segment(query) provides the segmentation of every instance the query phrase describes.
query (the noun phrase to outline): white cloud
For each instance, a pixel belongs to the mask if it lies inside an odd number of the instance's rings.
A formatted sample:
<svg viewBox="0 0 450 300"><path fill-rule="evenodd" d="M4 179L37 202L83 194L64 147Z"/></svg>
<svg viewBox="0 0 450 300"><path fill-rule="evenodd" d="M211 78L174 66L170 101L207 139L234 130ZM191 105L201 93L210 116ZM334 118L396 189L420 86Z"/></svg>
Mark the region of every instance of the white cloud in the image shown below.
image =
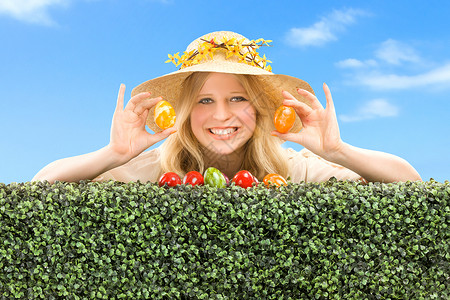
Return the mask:
<svg viewBox="0 0 450 300"><path fill-rule="evenodd" d="M416 75L406 75L388 74L376 73L357 76L358 80L357 81L361 84L376 89L386 90L399 89L420 88L424 87L437 86L445 88L450 88L450 62L440 67L436 68L424 73Z"/></svg>
<svg viewBox="0 0 450 300"><path fill-rule="evenodd" d="M291 45L303 47L304 46L320 46L332 41L337 40L337 34L343 31L345 31L346 27L356 22L356 18L363 15L367 15L367 13L361 10L353 9L347 9L345 10L336 10L327 16L320 18L322 19L309 27L301 28L291 28L287 35L287 40Z"/></svg>
<svg viewBox="0 0 450 300"><path fill-rule="evenodd" d="M368 59L363 61L358 59L352 58L346 59L340 61L334 64L340 68L354 68L352 69L367 67L375 67L382 64L395 65L400 65L404 63L409 63L416 64L421 63L422 59L420 57L417 53L415 49L405 43L391 39L388 39L380 44L378 48L374 51L375 59Z"/></svg>
<svg viewBox="0 0 450 300"><path fill-rule="evenodd" d="M376 50L375 54L377 58L390 64L397 65L401 64L402 62L406 62L415 63L420 62L420 57L413 48L406 44L392 39L388 39L380 45L380 47Z"/></svg>
<svg viewBox="0 0 450 300"><path fill-rule="evenodd" d="M339 115L339 119L343 122L354 122L384 117L393 117L397 116L399 112L399 108L384 99L376 99L369 101L362 106L357 109L356 112L350 115Z"/></svg>
<svg viewBox="0 0 450 300"><path fill-rule="evenodd" d="M51 7L60 6L66 6L71 0L5 0L0 0L0 14L8 15L18 20L33 23L37 23L47 25L51 25L54 23L49 14L47 10Z"/></svg>
<svg viewBox="0 0 450 300"><path fill-rule="evenodd" d="M367 67L372 67L377 65L377 63L375 60L371 59L365 61L361 61L357 59L351 58L336 62L335 65L340 68L354 68L352 69Z"/></svg>
<svg viewBox="0 0 450 300"><path fill-rule="evenodd" d="M378 90L395 90L430 87L444 89L450 88L450 62L440 64L428 62L421 57L414 48L405 43L396 40L388 39L379 45L379 46L374 52L374 59L361 60L353 58L346 59L335 63L336 67L348 69L351 71L346 76L349 84L369 87ZM417 74L411 75L411 70L424 70L415 72ZM407 71L410 75L402 75L401 73L405 74ZM440 65L431 69L430 66L435 66Z"/></svg>

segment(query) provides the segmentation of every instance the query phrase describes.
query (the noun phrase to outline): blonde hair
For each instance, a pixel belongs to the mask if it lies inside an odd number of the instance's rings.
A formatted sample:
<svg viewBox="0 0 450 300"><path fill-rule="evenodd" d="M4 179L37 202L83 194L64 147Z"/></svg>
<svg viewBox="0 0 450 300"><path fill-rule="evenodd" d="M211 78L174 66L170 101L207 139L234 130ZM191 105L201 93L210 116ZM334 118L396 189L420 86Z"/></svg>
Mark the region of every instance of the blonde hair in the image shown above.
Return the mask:
<svg viewBox="0 0 450 300"><path fill-rule="evenodd" d="M246 144L243 164L241 169L250 171L254 175L260 180L267 174L272 173L276 173L281 175L286 178L289 170L285 153L279 138L269 135L274 128L272 121L273 114L276 108L274 103L265 92L256 76L246 75L234 74L246 91L249 96L250 100L256 111L256 127L252 136ZM193 169L202 173L210 166L206 166L203 157L201 144L197 140L191 128L190 121L190 115L196 98L207 79L210 73L204 72L195 72L186 79L183 84L180 96L177 115L178 130L176 134L170 136L161 146L161 160L162 172L175 172L182 176Z"/></svg>

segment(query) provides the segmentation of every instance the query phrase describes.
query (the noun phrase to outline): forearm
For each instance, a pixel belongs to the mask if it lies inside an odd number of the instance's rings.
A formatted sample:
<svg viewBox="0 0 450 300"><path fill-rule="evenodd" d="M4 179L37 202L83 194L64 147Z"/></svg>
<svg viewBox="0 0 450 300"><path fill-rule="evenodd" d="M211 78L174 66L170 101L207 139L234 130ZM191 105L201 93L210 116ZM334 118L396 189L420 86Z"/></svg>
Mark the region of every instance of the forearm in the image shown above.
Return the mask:
<svg viewBox="0 0 450 300"><path fill-rule="evenodd" d="M345 143L343 143L341 149L326 159L343 166L357 173L368 181L377 182L419 181L421 178L417 171L405 160L397 156L382 152L358 148Z"/></svg>
<svg viewBox="0 0 450 300"><path fill-rule="evenodd" d="M37 173L32 180L35 181L42 181L46 180L52 183L55 181L77 182L81 180L90 180L107 171L121 165L126 162L120 157L112 152L108 146L107 146L94 152L78 156L66 158L52 162Z"/></svg>

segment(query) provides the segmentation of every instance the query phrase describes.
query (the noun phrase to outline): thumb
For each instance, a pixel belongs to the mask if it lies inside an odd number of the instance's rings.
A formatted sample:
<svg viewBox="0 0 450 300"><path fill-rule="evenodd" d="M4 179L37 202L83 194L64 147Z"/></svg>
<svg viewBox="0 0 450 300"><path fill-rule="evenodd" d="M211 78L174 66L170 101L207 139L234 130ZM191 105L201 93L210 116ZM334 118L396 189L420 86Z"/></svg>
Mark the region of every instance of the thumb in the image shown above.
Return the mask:
<svg viewBox="0 0 450 300"><path fill-rule="evenodd" d="M177 128L175 127L171 127L157 133L151 134L149 134L152 141L152 144L154 144L165 139L171 135L177 132Z"/></svg>
<svg viewBox="0 0 450 300"><path fill-rule="evenodd" d="M294 133L290 132L286 133L281 133L277 131L272 131L271 134L273 136L279 137L281 140L286 141L294 142L299 144L303 146L303 138L301 133Z"/></svg>

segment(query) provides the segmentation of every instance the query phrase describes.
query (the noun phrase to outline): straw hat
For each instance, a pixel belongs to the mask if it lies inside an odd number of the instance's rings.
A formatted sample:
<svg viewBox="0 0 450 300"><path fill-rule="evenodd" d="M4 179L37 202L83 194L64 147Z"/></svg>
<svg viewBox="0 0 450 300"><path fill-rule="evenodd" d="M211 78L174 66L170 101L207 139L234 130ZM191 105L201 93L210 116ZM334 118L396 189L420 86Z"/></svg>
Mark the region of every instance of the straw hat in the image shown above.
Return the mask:
<svg viewBox="0 0 450 300"><path fill-rule="evenodd" d="M217 31L205 35L193 41L181 57L177 54L169 55L169 61L182 66L179 70L145 82L132 89L132 96L142 92L151 92L154 97L161 96L173 106L176 113L178 104L181 87L185 79L194 72L213 72L235 74L246 74L256 76L260 81L270 101L274 102L274 108L282 105L283 99L281 91L285 90L289 92L299 100L309 104L307 100L298 95L297 88L304 89L314 93L312 89L308 83L300 79L286 75L273 74L265 56L261 58L255 50L271 42L261 39L251 41L239 34L228 31ZM147 126L156 133L162 130L153 121L153 107L147 120ZM297 117L291 132L298 132L302 127L301 120Z"/></svg>

